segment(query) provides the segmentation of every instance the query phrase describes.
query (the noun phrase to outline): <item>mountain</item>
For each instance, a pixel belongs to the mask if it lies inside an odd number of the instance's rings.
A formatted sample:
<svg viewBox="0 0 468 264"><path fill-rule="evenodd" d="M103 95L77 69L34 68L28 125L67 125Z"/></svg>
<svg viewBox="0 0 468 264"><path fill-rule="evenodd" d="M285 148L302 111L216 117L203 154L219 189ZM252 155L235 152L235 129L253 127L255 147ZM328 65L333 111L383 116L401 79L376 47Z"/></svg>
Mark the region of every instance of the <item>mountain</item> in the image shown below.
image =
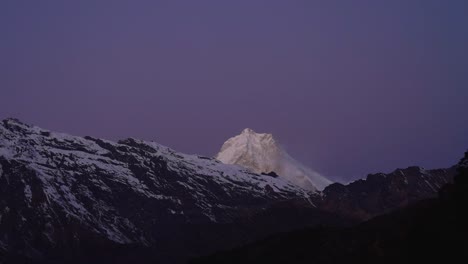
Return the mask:
<svg viewBox="0 0 468 264"><path fill-rule="evenodd" d="M424 199L436 197L440 188L446 184L452 182L456 170L455 166L450 168L430 170L415 166L404 169L398 169L390 173L382 173L370 174L364 179L360 179L349 184L333 183L326 185L329 181L293 160L289 154L285 152L271 134L259 134L250 129L244 129L241 134L226 141L216 158L221 161L228 164L238 164L258 173L273 172L299 186L316 191L315 186L325 187L322 191L318 191L310 197L314 204L323 211L334 213L346 218L361 221L367 220L373 217L393 211Z"/></svg>
<svg viewBox="0 0 468 264"><path fill-rule="evenodd" d="M127 260L148 262L152 260L162 263L178 263L187 258L243 243L273 232L322 223L341 222L335 215L319 212L311 202L311 192L290 183L283 178L254 173L240 166L224 164L213 158L179 153L156 143L143 141L131 138L116 142L88 137L79 137L53 132L23 123L14 119L7 119L0 122L0 263L3 253L10 262L34 261L53 262L98 262L102 259L123 263Z"/></svg>
<svg viewBox="0 0 468 264"><path fill-rule="evenodd" d="M367 220L375 216L391 212L397 208L401 208L421 200L436 197L440 189L447 184L453 182L453 178L456 172L456 166L446 169L427 170L420 167L414 166L403 169L399 169L387 174L382 173L370 174L364 179L358 180L346 185L339 183L334 183L326 187L323 191L321 196L315 196L314 203L323 210L336 213L340 215L359 220Z"/></svg>
<svg viewBox="0 0 468 264"><path fill-rule="evenodd" d="M236 164L247 168L256 173L268 173L273 172L286 179L296 185L309 190L322 190L332 182L316 172L304 166L290 156L281 146L275 138L271 134L257 133L252 130L247 128L242 131L241 134L227 140L215 158L227 164Z"/></svg>
<svg viewBox="0 0 468 264"><path fill-rule="evenodd" d="M377 214L390 212L405 204L436 194L445 177L449 178L449 170L423 171L413 174L403 171L408 180L401 181L400 173L390 176L382 174L348 185L333 184L321 191L303 188L274 173L255 173L241 166L225 164L213 158L180 153L159 144L130 138L116 142L90 137L79 137L50 131L26 124L14 119L0 120L0 263L167 263L184 263L187 259L246 244L279 232L287 233L293 230L317 226L342 228ZM366 199L386 202L365 203Z"/></svg>
<svg viewBox="0 0 468 264"><path fill-rule="evenodd" d="M468 220L468 158L468 151L458 165L454 183L448 183L440 191L439 197L421 201L388 214L377 217L352 227L339 228L319 227L278 234L257 242L209 256L193 260L193 264L228 263L267 263L271 264L280 263L312 263L323 264L346 263L456 263L468 258L468 229L466 224Z"/></svg>

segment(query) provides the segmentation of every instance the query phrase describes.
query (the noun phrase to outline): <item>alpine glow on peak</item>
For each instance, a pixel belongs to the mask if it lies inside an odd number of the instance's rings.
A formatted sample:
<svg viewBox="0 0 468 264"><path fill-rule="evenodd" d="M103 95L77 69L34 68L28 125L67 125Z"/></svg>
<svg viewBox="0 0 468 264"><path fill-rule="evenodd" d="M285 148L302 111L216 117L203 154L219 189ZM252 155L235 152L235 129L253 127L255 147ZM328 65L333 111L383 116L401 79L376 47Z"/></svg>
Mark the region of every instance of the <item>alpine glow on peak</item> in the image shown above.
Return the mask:
<svg viewBox="0 0 468 264"><path fill-rule="evenodd" d="M262 133L257 133L250 128L246 128L238 135L227 140L222 147L216 158L222 162L228 164L235 164L243 166L251 170L256 173L265 173L274 172L294 184L310 190L321 190L333 182L309 168L306 167L289 155L281 146L272 134Z"/></svg>

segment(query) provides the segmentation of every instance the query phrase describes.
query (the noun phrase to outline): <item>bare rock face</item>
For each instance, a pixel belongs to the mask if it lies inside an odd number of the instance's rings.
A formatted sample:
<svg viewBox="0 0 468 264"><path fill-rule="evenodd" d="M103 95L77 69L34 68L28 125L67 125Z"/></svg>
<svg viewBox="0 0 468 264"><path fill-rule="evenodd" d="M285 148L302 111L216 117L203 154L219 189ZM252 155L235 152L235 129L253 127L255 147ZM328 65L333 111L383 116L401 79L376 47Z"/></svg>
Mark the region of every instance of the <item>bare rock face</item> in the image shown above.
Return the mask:
<svg viewBox="0 0 468 264"><path fill-rule="evenodd" d="M387 174L381 173L368 175L366 179L361 179L346 185L335 183L327 187L316 201L317 206L324 210L337 213L349 217L360 220L366 220L378 215L403 207L420 200L437 197L438 191L445 185L452 182L456 171L455 167L447 169L427 170L420 167L411 167L404 169L398 169L391 173Z"/></svg>
<svg viewBox="0 0 468 264"><path fill-rule="evenodd" d="M274 172L294 184L303 188L314 191L321 190L332 182L316 172L306 167L295 160L284 150L272 134L261 133L257 133L248 128L243 130L241 134L226 140L216 158L226 164L236 164L244 167L256 173L265 173Z"/></svg>

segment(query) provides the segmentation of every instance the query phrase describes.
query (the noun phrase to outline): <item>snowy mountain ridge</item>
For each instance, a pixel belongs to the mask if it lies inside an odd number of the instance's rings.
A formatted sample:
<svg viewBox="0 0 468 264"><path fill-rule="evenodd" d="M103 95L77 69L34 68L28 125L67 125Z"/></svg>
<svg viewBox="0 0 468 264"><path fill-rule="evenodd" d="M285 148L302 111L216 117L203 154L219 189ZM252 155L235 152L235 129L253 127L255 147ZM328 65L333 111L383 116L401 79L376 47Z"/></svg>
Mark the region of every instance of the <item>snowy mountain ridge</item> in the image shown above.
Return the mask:
<svg viewBox="0 0 468 264"><path fill-rule="evenodd" d="M222 147L216 158L226 164L236 164L247 168L256 173L265 173L274 172L281 177L286 179L296 185L312 191L322 190L332 182L313 170L304 166L290 156L281 146L272 134L262 133L257 133L251 129L247 128L238 135L227 140Z"/></svg>
<svg viewBox="0 0 468 264"><path fill-rule="evenodd" d="M185 263L188 258L227 249L273 233L319 225L344 225L386 212L417 200L437 195L437 187L451 181L452 170L426 170L410 168L389 174L369 175L366 179L347 185L335 183L318 192L314 189L301 188L284 177L256 173L242 166L225 164L213 158L180 153L156 143L130 138L116 142L90 137L80 137L54 132L25 124L15 119L0 120L0 263L101 263L104 258L109 263ZM244 140L231 140L226 143L225 149L237 150L224 152L241 160L245 155L236 156L238 149L250 149L250 153L259 153L253 161L267 163L273 154L281 151L275 139L269 134L256 135L250 130L245 130ZM270 166L259 171L269 171Z"/></svg>
<svg viewBox="0 0 468 264"><path fill-rule="evenodd" d="M177 226L190 224L229 223L239 216L241 210L261 210L274 202L300 198L313 206L309 199L311 193L294 185L283 179L253 173L239 166L224 164L212 158L183 154L156 143L130 139L115 142L89 137L79 137L53 132L23 123L14 119L0 120L0 235L0 245L9 250L14 249L18 234L24 234L22 244L28 247L22 251L32 253L42 251L33 244L41 240L40 246L48 245L52 247L60 242L77 243L83 229L89 234L120 244L131 244L152 245L171 236Z"/></svg>

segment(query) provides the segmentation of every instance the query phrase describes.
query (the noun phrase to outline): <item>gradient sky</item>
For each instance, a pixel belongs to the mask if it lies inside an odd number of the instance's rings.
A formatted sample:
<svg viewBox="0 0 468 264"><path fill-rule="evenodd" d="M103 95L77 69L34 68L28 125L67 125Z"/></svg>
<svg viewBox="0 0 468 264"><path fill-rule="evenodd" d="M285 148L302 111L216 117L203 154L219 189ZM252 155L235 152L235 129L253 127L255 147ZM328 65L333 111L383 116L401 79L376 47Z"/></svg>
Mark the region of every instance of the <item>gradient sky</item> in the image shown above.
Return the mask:
<svg viewBox="0 0 468 264"><path fill-rule="evenodd" d="M369 173L391 170L416 164L429 168L446 167L456 163L468 145L468 0L338 1L287 0L185 1L167 0L129 1L36 1L6 0L0 2L0 118L13 117L46 128L78 135L88 135L112 139L131 137L153 140L183 152L214 155L226 139L249 127L259 132L271 132L284 144L292 156L332 179L346 181L362 177Z"/></svg>

